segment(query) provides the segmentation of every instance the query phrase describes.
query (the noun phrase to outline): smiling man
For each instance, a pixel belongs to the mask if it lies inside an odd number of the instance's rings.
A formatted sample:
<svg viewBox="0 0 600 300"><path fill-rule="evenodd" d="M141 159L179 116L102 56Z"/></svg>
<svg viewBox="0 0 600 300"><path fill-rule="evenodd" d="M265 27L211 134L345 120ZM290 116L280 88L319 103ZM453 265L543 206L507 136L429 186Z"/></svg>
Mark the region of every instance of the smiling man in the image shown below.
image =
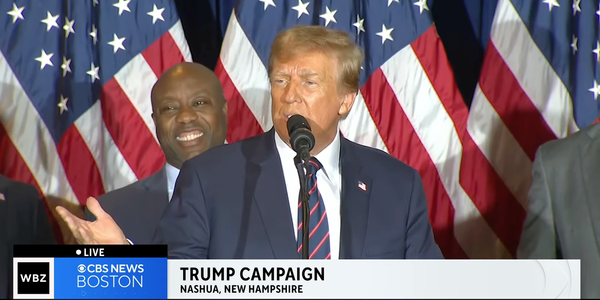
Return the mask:
<svg viewBox="0 0 600 300"><path fill-rule="evenodd" d="M151 243L154 232L160 218L171 198L179 170L185 161L213 147L224 144L227 127L227 104L219 80L213 72L200 64L192 63L180 63L167 70L155 84L151 94L152 108L157 137L166 157L166 164L161 170L144 179L122 188L103 195L98 200L105 212L114 219L126 237L137 244L147 244ZM88 218L93 221L96 217L88 212Z"/></svg>

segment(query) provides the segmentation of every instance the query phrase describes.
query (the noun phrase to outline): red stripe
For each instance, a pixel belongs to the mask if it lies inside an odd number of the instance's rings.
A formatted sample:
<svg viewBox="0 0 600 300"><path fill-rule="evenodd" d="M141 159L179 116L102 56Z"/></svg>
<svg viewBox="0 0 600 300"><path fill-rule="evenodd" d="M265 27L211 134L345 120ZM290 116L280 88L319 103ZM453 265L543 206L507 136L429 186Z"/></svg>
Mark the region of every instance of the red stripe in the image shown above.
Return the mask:
<svg viewBox="0 0 600 300"><path fill-rule="evenodd" d="M87 146L76 127L73 125L67 129L57 146L57 150L65 171L66 176L78 200L82 205L86 205L87 198L91 196L95 197L104 194L104 190L101 176L96 163Z"/></svg>
<svg viewBox="0 0 600 300"><path fill-rule="evenodd" d="M454 237L454 209L442 183L436 168L399 103L394 92L389 85L382 71L380 69L373 73L361 90L365 102L390 154L418 170L422 178L429 209L429 216L437 244L446 258L468 258Z"/></svg>
<svg viewBox="0 0 600 300"><path fill-rule="evenodd" d="M106 83L102 88L101 100L103 119L108 131L111 135L116 145L139 180L159 171L165 163L165 156L149 129L133 105L114 78Z"/></svg>
<svg viewBox="0 0 600 300"><path fill-rule="evenodd" d="M167 32L158 39L142 52L142 55L145 59L158 78L167 70L174 65L185 61L185 60L178 46L169 32Z"/></svg>
<svg viewBox="0 0 600 300"><path fill-rule="evenodd" d="M328 240L329 236L329 232L327 232L327 233L320 242L315 248L311 254L310 253L309 259L312 259L314 256L320 249L327 240Z"/></svg>
<svg viewBox="0 0 600 300"><path fill-rule="evenodd" d="M542 115L522 89L519 83L498 52L491 40L488 44L479 82L480 88L512 134L532 161L534 160L537 148L544 143L557 138L544 119Z"/></svg>
<svg viewBox="0 0 600 300"><path fill-rule="evenodd" d="M223 87L225 97L228 102L228 130L227 139L228 143L231 143L260 134L264 132L260 125L235 86L222 64L222 60L219 60L216 67L215 72L219 78Z"/></svg>
<svg viewBox="0 0 600 300"><path fill-rule="evenodd" d="M325 211L322 216L318 223L315 226L311 232L310 231L309 238L313 238L312 237L320 227L325 219L326 215L327 217L327 212Z"/></svg>
<svg viewBox="0 0 600 300"><path fill-rule="evenodd" d="M473 202L489 225L510 253L515 257L525 216L525 211L503 182L479 148L472 139L467 130L468 111L454 81L454 76L450 66L446 59L446 54L433 26L429 30L419 37L412 45L413 49L450 117L454 121L455 127L463 145L463 153L461 163L460 183Z"/></svg>
<svg viewBox="0 0 600 300"><path fill-rule="evenodd" d="M10 139L1 123L0 126L0 173L11 179L30 184L37 189L41 199L45 204L46 210L53 228L54 235L59 243L64 241L60 226L54 216L50 211L54 208L54 205L50 206L33 175Z"/></svg>

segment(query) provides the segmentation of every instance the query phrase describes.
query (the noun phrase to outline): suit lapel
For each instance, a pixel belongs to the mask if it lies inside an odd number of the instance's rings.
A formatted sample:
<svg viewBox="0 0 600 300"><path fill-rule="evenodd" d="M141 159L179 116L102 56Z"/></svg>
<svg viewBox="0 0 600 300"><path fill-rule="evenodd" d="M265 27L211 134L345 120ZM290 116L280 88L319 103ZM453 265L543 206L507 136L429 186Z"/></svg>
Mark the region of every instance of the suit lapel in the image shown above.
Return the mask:
<svg viewBox="0 0 600 300"><path fill-rule="evenodd" d="M275 132L272 128L267 134L263 135L259 144L255 149L242 149L246 153L250 153L251 159L247 160L249 165L247 166L248 174L246 180L255 180L255 183L246 183L246 187L253 189L255 201L275 258L280 259L290 259L299 258L296 247L296 242L294 236L294 231L291 220L291 215L284 176L279 156L275 147L275 143L274 136Z"/></svg>
<svg viewBox="0 0 600 300"><path fill-rule="evenodd" d="M147 210L151 213L152 216L156 216L160 217L165 209L169 202L168 195L168 182L166 172L166 164L162 169L149 177L143 181L143 184L146 189L146 195L145 199L140 199Z"/></svg>
<svg viewBox="0 0 600 300"><path fill-rule="evenodd" d="M354 149L355 145L346 139L342 137L341 146L341 168L342 182L341 205L340 211L341 215L340 257L341 259L362 258L365 254L365 238L367 230L369 210L369 199L372 188L372 182L371 177L364 173L360 158L355 154Z"/></svg>
<svg viewBox="0 0 600 300"><path fill-rule="evenodd" d="M596 126L596 128L592 129L588 133L591 139L589 143L585 144L580 147L580 160L582 168L586 202L592 223L592 227L595 234L595 239L599 250L600 248L600 177L600 127Z"/></svg>

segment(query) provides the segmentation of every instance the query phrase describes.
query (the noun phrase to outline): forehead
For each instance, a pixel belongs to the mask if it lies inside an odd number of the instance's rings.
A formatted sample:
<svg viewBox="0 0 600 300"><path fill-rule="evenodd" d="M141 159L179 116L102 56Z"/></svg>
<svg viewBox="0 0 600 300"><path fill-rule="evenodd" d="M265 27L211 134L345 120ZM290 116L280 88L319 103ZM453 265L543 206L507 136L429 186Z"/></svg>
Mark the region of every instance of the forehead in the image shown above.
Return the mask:
<svg viewBox="0 0 600 300"><path fill-rule="evenodd" d="M190 75L176 76L171 76L166 78L162 78L157 83L152 92L153 97L161 98L179 95L185 95L203 93L212 95L217 93L217 83L213 82L214 81L197 75L189 74Z"/></svg>
<svg viewBox="0 0 600 300"><path fill-rule="evenodd" d="M273 61L273 67L272 71L273 75L285 74L310 75L315 75L327 77L332 74L336 66L334 60L329 56L319 51L311 51L309 52L300 52L299 54L292 57L280 59L276 57Z"/></svg>

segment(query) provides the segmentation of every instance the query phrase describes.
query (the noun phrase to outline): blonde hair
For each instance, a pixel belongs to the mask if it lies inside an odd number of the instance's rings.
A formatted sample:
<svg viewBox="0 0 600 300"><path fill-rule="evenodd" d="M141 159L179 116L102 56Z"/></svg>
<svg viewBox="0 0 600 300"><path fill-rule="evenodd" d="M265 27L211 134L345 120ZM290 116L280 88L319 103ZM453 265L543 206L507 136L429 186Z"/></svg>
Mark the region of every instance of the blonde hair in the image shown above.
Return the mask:
<svg viewBox="0 0 600 300"><path fill-rule="evenodd" d="M360 79L360 70L364 57L362 50L356 44L351 41L347 32L338 30L334 30L321 26L296 26L278 33L272 45L268 65L268 73L271 74L274 61L287 61L304 53L312 51L318 51L328 56L332 56L337 59L338 64L338 80L345 92L358 92Z"/></svg>

